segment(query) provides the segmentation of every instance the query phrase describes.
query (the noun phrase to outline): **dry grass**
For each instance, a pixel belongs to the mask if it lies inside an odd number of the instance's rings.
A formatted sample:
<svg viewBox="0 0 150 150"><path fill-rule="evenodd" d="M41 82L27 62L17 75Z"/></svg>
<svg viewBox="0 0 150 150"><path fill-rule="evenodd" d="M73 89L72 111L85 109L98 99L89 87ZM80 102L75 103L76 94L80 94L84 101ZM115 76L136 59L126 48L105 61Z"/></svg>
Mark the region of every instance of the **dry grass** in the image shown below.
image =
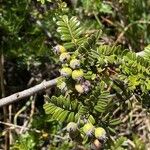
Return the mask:
<svg viewBox="0 0 150 150"><path fill-rule="evenodd" d="M130 108L131 109L124 112L126 113L122 113L121 116L120 116L123 122L124 123L120 126L119 127L119 136L121 135L129 137L133 137L133 135L137 135L144 143L146 147L146 150L150 150L150 113L145 109L135 100L133 100L133 102ZM134 144L133 145L134 147Z"/></svg>

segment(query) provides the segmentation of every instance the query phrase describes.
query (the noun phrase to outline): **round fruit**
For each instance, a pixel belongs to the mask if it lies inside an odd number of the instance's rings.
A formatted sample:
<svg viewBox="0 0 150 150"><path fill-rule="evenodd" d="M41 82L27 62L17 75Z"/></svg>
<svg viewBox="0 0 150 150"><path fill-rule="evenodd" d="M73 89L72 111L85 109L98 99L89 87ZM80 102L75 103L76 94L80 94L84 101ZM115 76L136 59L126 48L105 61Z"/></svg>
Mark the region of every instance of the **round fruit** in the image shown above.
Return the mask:
<svg viewBox="0 0 150 150"><path fill-rule="evenodd" d="M79 93L84 93L84 90L81 84L77 84L76 83L75 88Z"/></svg>
<svg viewBox="0 0 150 150"><path fill-rule="evenodd" d="M63 68L62 68L60 72L61 74L61 76L67 77L71 76L72 72L71 68L67 67Z"/></svg>
<svg viewBox="0 0 150 150"><path fill-rule="evenodd" d="M90 123L86 123L83 127L83 132L88 136L92 136L92 135L94 131L94 126Z"/></svg>
<svg viewBox="0 0 150 150"><path fill-rule="evenodd" d="M78 69L80 70L74 70L72 73L72 78L75 80L81 80L82 79L84 74L82 69Z"/></svg>
<svg viewBox="0 0 150 150"><path fill-rule="evenodd" d="M106 139L106 133L105 129L101 128L103 127L98 127L97 129L96 127L94 134L97 139L102 140Z"/></svg>
<svg viewBox="0 0 150 150"><path fill-rule="evenodd" d="M65 63L70 60L70 54L66 52L65 52L61 54L59 58L59 60L63 63Z"/></svg>
<svg viewBox="0 0 150 150"><path fill-rule="evenodd" d="M79 68L80 66L80 61L77 59L72 59L70 62L70 67L73 69Z"/></svg>
<svg viewBox="0 0 150 150"><path fill-rule="evenodd" d="M92 141L91 145L91 149L94 150L101 150L103 146L101 142L100 144L100 141L98 139L94 139L96 140Z"/></svg>
<svg viewBox="0 0 150 150"><path fill-rule="evenodd" d="M64 48L62 45L56 45L53 49L56 54L61 54L65 52L66 52L65 46Z"/></svg>

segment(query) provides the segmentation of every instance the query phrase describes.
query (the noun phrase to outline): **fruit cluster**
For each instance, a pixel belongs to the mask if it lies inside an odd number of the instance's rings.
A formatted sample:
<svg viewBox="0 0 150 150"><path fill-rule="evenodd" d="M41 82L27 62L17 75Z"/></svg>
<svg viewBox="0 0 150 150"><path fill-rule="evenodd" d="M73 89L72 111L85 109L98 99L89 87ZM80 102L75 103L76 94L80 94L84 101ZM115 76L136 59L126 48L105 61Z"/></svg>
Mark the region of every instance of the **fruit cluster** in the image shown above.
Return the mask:
<svg viewBox="0 0 150 150"><path fill-rule="evenodd" d="M77 57L77 55L72 54L66 51L66 50L62 45L58 45L54 47L54 51L58 56L59 54L59 60L62 64L62 68L60 69L60 73L62 77L69 78L71 78L76 81L75 88L77 92L81 94L89 92L89 91L91 87L91 83L89 81L84 79L84 72L82 68L81 70L81 62ZM64 82L58 87L62 90L67 90L66 85L66 83Z"/></svg>
<svg viewBox="0 0 150 150"><path fill-rule="evenodd" d="M69 122L66 128L69 133L70 138L73 140L77 140L81 139L81 136L83 139L85 134L88 138L92 139L91 140L91 146L98 146L96 145L97 143L101 144L99 143L103 144L105 142L106 138L106 133L105 129L101 127L96 127L98 128L94 127L91 123L86 123L83 127L79 129L79 125L78 124L74 122L70 122L70 124Z"/></svg>
<svg viewBox="0 0 150 150"><path fill-rule="evenodd" d="M82 68L83 65L84 67L84 63L81 58L79 53L77 52L67 52L65 48L63 46L59 45L58 44L55 48L54 46L54 52L59 56L59 60L61 63L62 67L60 70L61 78L62 76L60 84L58 86L60 89L66 92L70 87L69 85L71 85L71 90L72 88L75 90L80 94L88 93L90 91L91 87L91 83L89 80L90 80L89 75L95 78L96 77L91 75L93 75L91 71L86 73ZM72 122L68 123L67 127L66 128L69 133L70 138L74 141L79 142L79 143L83 141L86 136L91 142L91 146L93 146L97 147L101 145L102 146L106 139L106 130L101 127L94 127L91 123L87 122L78 121L78 123ZM93 80L92 77L91 80ZM69 84L71 83L73 83L73 84Z"/></svg>

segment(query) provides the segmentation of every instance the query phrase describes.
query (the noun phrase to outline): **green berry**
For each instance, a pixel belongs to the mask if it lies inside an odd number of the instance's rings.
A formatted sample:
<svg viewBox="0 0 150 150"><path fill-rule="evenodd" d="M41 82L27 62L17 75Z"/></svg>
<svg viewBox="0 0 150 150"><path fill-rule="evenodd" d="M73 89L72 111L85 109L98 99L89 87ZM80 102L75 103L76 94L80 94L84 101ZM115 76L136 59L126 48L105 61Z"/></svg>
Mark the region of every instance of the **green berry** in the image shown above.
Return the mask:
<svg viewBox="0 0 150 150"><path fill-rule="evenodd" d="M67 77L71 76L72 72L72 69L68 67L65 67L60 70L61 76Z"/></svg>
<svg viewBox="0 0 150 150"><path fill-rule="evenodd" d="M94 126L90 123L86 123L83 127L83 132L88 136L92 136L92 135L94 131Z"/></svg>
<svg viewBox="0 0 150 150"><path fill-rule="evenodd" d="M82 136L81 138L80 132L78 128L77 123L73 122L72 122L68 123L68 124L66 128L69 133L70 138L74 141L79 142L83 141L82 140Z"/></svg>
<svg viewBox="0 0 150 150"><path fill-rule="evenodd" d="M80 67L80 61L77 59L72 59L70 62L70 66L72 69L76 69L76 68Z"/></svg>
<svg viewBox="0 0 150 150"><path fill-rule="evenodd" d="M84 74L82 69L78 69L80 70L74 70L72 73L72 78L75 80L81 80L82 79Z"/></svg>
<svg viewBox="0 0 150 150"><path fill-rule="evenodd" d="M55 53L57 54L61 54L65 52L66 52L65 46L64 48L62 45L57 45L53 48Z"/></svg>
<svg viewBox="0 0 150 150"><path fill-rule="evenodd" d="M59 58L59 60L63 63L65 63L70 60L70 54L66 52L65 52L61 54Z"/></svg>
<svg viewBox="0 0 150 150"><path fill-rule="evenodd" d="M78 129L77 123L73 122L69 122L71 123L68 123L67 127L66 127L68 132L75 131Z"/></svg>
<svg viewBox="0 0 150 150"><path fill-rule="evenodd" d="M106 133L105 129L101 128L103 127L98 127L97 129L96 127L94 134L97 139L102 140L106 139Z"/></svg>
<svg viewBox="0 0 150 150"><path fill-rule="evenodd" d="M84 93L84 90L81 84L77 84L76 83L75 88L78 92L79 93Z"/></svg>

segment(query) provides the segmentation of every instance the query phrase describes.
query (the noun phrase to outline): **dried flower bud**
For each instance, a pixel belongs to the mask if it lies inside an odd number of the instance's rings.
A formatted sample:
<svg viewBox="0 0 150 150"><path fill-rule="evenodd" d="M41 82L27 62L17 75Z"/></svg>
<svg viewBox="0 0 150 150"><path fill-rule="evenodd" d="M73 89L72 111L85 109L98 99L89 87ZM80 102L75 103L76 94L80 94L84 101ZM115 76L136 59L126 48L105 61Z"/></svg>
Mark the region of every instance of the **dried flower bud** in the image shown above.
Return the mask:
<svg viewBox="0 0 150 150"><path fill-rule="evenodd" d="M90 81L86 80L83 84L89 87L91 86L91 85Z"/></svg>
<svg viewBox="0 0 150 150"><path fill-rule="evenodd" d="M91 83L87 80L86 81L82 83L82 87L83 87L85 93L88 93L89 92L91 87Z"/></svg>

